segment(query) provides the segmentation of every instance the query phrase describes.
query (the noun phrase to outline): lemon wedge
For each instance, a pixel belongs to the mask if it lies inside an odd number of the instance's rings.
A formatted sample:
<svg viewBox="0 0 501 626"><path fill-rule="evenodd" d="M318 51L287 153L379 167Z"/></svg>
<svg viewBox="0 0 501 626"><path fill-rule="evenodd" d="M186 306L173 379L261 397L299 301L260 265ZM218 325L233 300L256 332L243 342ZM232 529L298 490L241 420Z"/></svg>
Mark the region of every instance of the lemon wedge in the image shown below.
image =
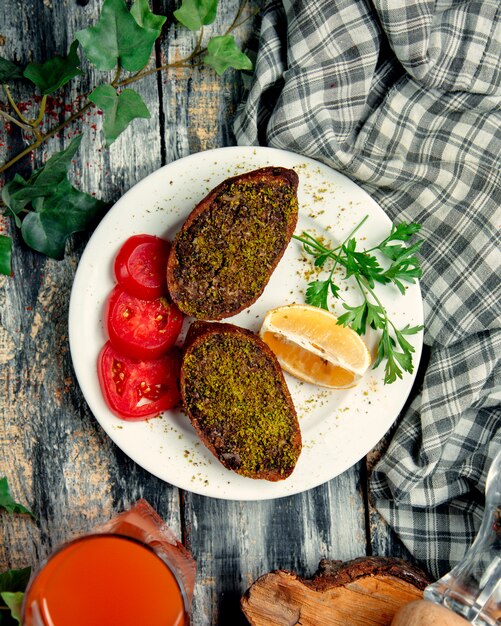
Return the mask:
<svg viewBox="0 0 501 626"><path fill-rule="evenodd" d="M292 375L303 381L334 389L341 389L354 386L360 380L371 364L371 358L368 348L358 334L350 328L337 324L337 318L334 314L313 306L302 304L292 304L272 309L266 314L260 332L260 336L275 354L282 368Z"/></svg>

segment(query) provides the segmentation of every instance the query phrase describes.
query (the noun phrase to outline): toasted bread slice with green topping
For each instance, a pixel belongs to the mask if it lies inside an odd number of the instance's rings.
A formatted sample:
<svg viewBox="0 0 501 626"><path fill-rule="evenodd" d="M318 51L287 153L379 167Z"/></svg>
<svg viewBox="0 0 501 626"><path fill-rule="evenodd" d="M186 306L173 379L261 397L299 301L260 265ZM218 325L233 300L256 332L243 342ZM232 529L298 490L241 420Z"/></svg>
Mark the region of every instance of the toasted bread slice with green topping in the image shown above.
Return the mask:
<svg viewBox="0 0 501 626"><path fill-rule="evenodd" d="M195 207L174 239L169 256L167 268L167 284L172 299L185 314L206 320L218 320L234 315L252 304L262 293L273 271L284 253L296 226L298 214L298 202L297 198L298 176L293 170L280 167L265 167L226 180L216 187Z"/></svg>
<svg viewBox="0 0 501 626"><path fill-rule="evenodd" d="M231 324L221 323L193 322L186 339L180 379L181 393L184 409L200 439L225 467L249 478L277 481L285 479L292 473L300 454L302 445L299 424L294 406L281 369L273 353L263 341L254 333Z"/></svg>

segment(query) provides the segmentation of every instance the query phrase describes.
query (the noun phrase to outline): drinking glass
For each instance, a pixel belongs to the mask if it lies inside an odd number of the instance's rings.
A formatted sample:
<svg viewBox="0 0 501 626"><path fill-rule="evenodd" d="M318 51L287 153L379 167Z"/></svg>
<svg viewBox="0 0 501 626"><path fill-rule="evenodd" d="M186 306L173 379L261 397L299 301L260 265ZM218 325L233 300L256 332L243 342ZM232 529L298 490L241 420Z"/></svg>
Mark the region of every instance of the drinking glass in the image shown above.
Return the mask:
<svg viewBox="0 0 501 626"><path fill-rule="evenodd" d="M85 535L69 541L55 551L32 577L24 596L22 624L26 626L187 626L194 587L196 566L192 557L150 505L144 500L140 500L133 507Z"/></svg>
<svg viewBox="0 0 501 626"><path fill-rule="evenodd" d="M447 574L435 583L428 586L423 594L426 599L449 608L475 626L493 626L501 624L501 450L493 460L487 476L484 514L481 526L476 538L463 560Z"/></svg>

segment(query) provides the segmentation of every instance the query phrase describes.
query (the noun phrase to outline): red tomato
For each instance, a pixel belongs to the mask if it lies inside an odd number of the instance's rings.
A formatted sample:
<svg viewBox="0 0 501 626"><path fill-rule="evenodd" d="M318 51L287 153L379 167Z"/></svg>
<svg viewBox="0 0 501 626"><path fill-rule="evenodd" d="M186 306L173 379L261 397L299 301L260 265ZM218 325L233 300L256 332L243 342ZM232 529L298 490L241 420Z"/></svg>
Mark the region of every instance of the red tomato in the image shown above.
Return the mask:
<svg viewBox="0 0 501 626"><path fill-rule="evenodd" d="M100 353L98 360L98 377L104 397L111 411L121 418L127 420L139 420L156 415L176 405L180 398L178 386L178 381L181 362L181 353L177 348L160 358L146 361L135 361L118 353L108 341Z"/></svg>
<svg viewBox="0 0 501 626"><path fill-rule="evenodd" d="M183 315L174 304L169 303L164 296L155 300L143 300L128 294L118 285L112 291L107 302L106 319L109 338L115 349L133 359L154 359L168 351L174 344L180 332L183 321Z"/></svg>
<svg viewBox="0 0 501 626"><path fill-rule="evenodd" d="M166 271L167 259L170 247L169 242L152 235L143 234L133 236L126 240L119 251L115 259L114 270L117 281L128 293L142 299L152 300L167 294L166 277Z"/></svg>

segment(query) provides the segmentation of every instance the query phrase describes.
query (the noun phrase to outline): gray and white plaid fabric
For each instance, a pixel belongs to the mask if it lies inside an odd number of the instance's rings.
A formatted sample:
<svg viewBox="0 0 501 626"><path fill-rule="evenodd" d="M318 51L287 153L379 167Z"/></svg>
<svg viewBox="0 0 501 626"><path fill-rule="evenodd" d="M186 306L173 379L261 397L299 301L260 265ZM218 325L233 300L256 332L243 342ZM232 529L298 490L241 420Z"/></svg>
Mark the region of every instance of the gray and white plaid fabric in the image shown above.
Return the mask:
<svg viewBox="0 0 501 626"><path fill-rule="evenodd" d="M258 55L250 89L235 121L235 131L240 145L265 144L313 157L348 175L370 193L392 219L422 224L423 290L426 322L425 341L431 348L422 388L399 424L389 449L373 473L371 489L375 504L416 558L437 578L463 557L481 521L486 472L501 443L500 374L501 335L499 227L501 223L501 3L497 0L286 0L269 2L263 12Z"/></svg>

